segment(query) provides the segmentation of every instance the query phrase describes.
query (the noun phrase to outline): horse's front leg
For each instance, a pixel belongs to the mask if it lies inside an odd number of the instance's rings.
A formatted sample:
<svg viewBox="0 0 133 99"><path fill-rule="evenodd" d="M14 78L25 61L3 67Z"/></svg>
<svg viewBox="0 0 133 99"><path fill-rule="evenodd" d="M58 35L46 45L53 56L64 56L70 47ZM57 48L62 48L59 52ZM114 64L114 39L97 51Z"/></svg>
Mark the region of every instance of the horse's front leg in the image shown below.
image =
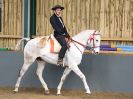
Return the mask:
<svg viewBox="0 0 133 99"><path fill-rule="evenodd" d="M67 67L64 71L63 76L62 74L61 80L57 88L57 95L61 95L61 89L64 82L66 78L69 74L71 71L71 69Z"/></svg>
<svg viewBox="0 0 133 99"><path fill-rule="evenodd" d="M85 75L82 73L78 66L74 65L76 66L72 66L71 68L75 74L79 76L84 84L85 89L87 94L91 94L89 87L87 83Z"/></svg>

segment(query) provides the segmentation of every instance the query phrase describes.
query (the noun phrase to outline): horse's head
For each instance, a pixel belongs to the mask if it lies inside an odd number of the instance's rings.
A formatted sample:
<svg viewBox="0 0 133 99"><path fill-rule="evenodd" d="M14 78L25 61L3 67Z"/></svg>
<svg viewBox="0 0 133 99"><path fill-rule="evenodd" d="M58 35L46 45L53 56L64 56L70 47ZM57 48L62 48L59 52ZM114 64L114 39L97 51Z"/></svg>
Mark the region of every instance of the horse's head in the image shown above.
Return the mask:
<svg viewBox="0 0 133 99"><path fill-rule="evenodd" d="M99 31L94 31L94 33L90 35L87 41L87 49L91 50L93 54L94 53L95 54L99 54L100 50L100 45L101 37Z"/></svg>

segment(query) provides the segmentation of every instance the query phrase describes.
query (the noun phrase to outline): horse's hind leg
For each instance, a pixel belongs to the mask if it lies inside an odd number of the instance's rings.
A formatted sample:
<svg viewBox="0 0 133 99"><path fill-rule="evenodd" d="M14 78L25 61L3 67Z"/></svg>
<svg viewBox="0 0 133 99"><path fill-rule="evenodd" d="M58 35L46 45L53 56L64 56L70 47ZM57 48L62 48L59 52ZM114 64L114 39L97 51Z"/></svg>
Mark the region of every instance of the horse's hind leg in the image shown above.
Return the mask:
<svg viewBox="0 0 133 99"><path fill-rule="evenodd" d="M49 90L46 83L43 78L42 76L44 68L45 68L45 62L41 60L39 60L37 59L38 66L37 69L36 73L42 85L45 90L45 93L48 94L49 94Z"/></svg>
<svg viewBox="0 0 133 99"><path fill-rule="evenodd" d="M25 55L24 59L24 63L19 73L19 75L16 83L15 86L14 92L18 92L18 89L20 85L21 80L24 75L30 66L35 60L34 58L28 55Z"/></svg>

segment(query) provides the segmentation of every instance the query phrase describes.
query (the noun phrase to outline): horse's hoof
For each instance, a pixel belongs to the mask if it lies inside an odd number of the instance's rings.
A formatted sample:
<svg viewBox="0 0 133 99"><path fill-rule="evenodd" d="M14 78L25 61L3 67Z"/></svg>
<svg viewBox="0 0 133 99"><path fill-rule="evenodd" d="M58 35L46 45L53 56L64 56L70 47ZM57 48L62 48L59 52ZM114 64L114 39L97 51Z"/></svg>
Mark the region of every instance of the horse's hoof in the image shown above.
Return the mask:
<svg viewBox="0 0 133 99"><path fill-rule="evenodd" d="M86 93L87 96L90 96L92 94L90 93Z"/></svg>
<svg viewBox="0 0 133 99"><path fill-rule="evenodd" d="M15 93L19 93L17 92L19 91L13 90L14 95Z"/></svg>
<svg viewBox="0 0 133 99"><path fill-rule="evenodd" d="M59 94L56 95L58 96L63 96L61 93Z"/></svg>
<svg viewBox="0 0 133 99"><path fill-rule="evenodd" d="M48 91L47 89L45 92L46 95L49 95L50 93L49 89Z"/></svg>
<svg viewBox="0 0 133 99"><path fill-rule="evenodd" d="M90 96L91 94L86 93L87 96Z"/></svg>

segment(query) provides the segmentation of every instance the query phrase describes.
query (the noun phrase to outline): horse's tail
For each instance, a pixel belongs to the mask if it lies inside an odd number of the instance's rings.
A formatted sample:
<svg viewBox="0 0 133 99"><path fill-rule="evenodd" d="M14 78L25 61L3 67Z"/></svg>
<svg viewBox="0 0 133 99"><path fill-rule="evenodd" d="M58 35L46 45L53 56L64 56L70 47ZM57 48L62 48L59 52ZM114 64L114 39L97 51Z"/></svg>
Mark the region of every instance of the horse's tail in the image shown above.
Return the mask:
<svg viewBox="0 0 133 99"><path fill-rule="evenodd" d="M31 38L23 38L19 40L15 48L15 50L20 50L20 46L22 42L23 40L24 42L24 40L28 42L30 39Z"/></svg>

